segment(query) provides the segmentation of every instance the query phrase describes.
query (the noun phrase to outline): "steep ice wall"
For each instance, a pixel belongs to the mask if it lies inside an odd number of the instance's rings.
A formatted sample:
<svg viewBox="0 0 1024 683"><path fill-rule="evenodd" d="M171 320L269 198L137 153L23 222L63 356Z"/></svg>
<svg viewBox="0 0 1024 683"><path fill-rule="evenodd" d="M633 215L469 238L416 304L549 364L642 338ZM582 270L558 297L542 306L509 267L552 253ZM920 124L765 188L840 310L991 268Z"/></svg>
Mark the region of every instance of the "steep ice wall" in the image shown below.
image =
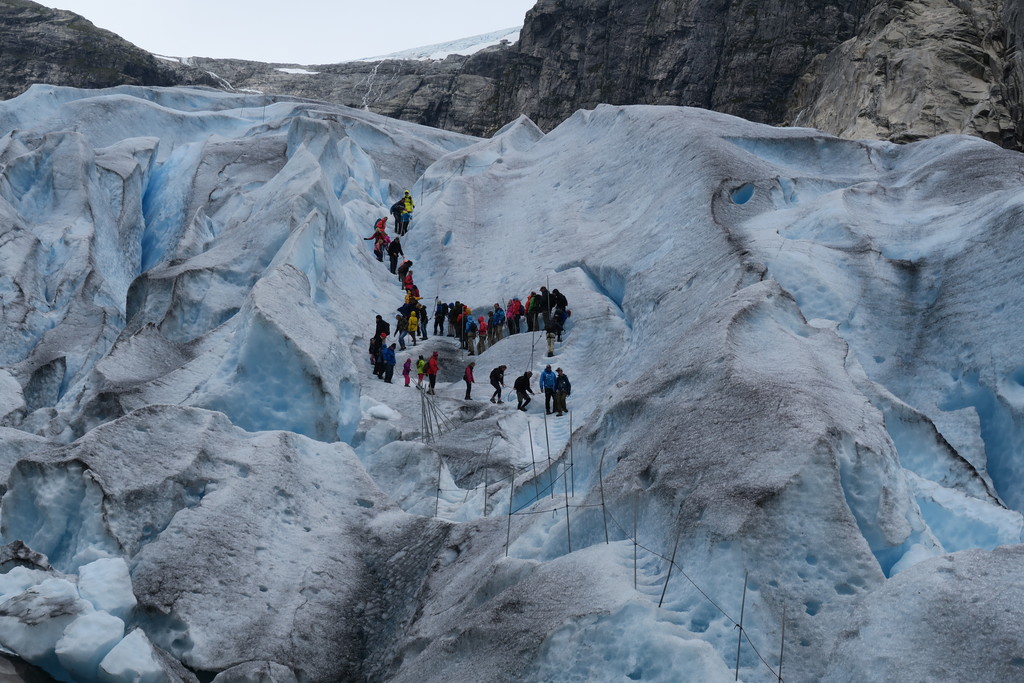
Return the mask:
<svg viewBox="0 0 1024 683"><path fill-rule="evenodd" d="M4 488L0 531L13 556L43 558L32 581L12 584L8 648L22 636L43 582L78 608L51 613L53 645L22 655L62 675L59 636L83 666L103 661L75 635L97 618L112 628L102 647L141 653L168 677L237 680L260 675L299 680L728 680L776 680L785 630L785 678L807 680L891 671L911 646L919 656L903 662L911 680L935 674L927 644L972 637L984 651L987 634L963 634L963 622L990 617L991 605L962 601L963 620L931 619L913 587L933 585L944 562L994 570L969 590L1018 591L1003 569L1021 538L1021 363L1013 337L1024 312L1018 258L1020 156L976 140L950 136L907 146L839 141L811 130L766 128L727 116L673 107L606 107L580 112L547 135L522 118L487 140L449 134L321 103L177 89L85 91L39 87L0 107L0 279L5 327L0 376ZM452 338L434 335L399 354L399 363L437 349L442 366L435 399L368 374L365 353L375 313L393 321L402 293L363 239L405 188L417 202L412 231L402 239L425 304L459 300L479 314L546 286L566 294L573 314L551 358L540 334L514 334L475 356L478 383L502 363L506 381L551 362L572 378L571 417L545 416L540 395L525 413L462 395L465 358ZM84 606L80 572L105 561L124 561L137 606L117 614L125 629ZM884 632L890 594L922 629ZM889 650L871 666L857 664L881 639ZM942 670L963 678L974 670L943 661ZM103 676L129 678L122 658ZM1021 644L1014 634L992 651L1009 652Z"/></svg>

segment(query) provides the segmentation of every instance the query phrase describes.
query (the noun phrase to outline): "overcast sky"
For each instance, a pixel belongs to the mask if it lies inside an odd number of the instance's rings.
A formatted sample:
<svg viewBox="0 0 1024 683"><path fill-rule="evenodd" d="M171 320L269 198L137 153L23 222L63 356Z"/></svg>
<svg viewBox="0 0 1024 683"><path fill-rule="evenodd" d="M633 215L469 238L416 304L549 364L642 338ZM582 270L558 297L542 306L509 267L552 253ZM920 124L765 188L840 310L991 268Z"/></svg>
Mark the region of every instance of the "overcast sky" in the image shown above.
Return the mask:
<svg viewBox="0 0 1024 683"><path fill-rule="evenodd" d="M292 62L300 64L324 64L375 56L481 34L521 25L526 12L537 0L263 0L232 1L217 0L42 0L43 4L73 11L148 51L171 56L233 57L268 62Z"/></svg>

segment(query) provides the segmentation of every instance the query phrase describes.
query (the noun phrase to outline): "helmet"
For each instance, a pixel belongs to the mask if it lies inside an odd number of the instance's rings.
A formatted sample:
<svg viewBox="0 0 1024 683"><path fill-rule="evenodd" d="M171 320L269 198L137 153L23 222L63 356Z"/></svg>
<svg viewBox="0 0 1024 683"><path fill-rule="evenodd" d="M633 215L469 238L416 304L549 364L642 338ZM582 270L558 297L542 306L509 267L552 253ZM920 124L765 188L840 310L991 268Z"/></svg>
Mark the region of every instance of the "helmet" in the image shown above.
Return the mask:
<svg viewBox="0 0 1024 683"><path fill-rule="evenodd" d="M409 190L405 190L404 194L406 195L410 195L410 191Z"/></svg>

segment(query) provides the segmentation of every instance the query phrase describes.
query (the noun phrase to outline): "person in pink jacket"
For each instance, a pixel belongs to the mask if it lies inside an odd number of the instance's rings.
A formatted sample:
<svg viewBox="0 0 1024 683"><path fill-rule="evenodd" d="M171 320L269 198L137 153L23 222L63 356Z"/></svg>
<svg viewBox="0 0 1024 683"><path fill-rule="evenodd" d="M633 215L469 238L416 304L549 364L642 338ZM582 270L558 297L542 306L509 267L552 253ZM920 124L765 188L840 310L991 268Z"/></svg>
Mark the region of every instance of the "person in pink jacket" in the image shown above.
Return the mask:
<svg viewBox="0 0 1024 683"><path fill-rule="evenodd" d="M464 380L466 384L466 391L465 400L471 400L471 389L474 382L473 371L476 362L470 362L466 367L464 375Z"/></svg>
<svg viewBox="0 0 1024 683"><path fill-rule="evenodd" d="M410 377L412 366L412 361L411 357L406 359L404 364L402 373L404 378L405 386L409 388L411 377Z"/></svg>

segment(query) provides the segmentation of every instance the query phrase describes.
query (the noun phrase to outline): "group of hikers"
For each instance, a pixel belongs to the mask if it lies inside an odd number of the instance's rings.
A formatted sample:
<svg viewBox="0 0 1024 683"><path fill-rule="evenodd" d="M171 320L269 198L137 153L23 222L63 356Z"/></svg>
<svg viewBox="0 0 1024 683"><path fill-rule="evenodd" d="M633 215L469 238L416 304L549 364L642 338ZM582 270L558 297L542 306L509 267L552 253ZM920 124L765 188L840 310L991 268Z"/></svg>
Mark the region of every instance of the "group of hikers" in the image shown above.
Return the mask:
<svg viewBox="0 0 1024 683"><path fill-rule="evenodd" d="M523 332L523 319L525 318L525 332L545 332L547 339L547 356L553 356L555 343L560 342L566 320L571 315L566 298L556 289L549 292L546 287L541 287L539 292L531 291L524 304L517 296L509 299L504 309L498 302L484 315L475 316L470 307L458 301L452 303L436 302L434 313L434 335L442 335L446 320L448 324L448 336L460 338L461 347L470 355L481 354L489 347L504 338L506 327L509 336Z"/></svg>
<svg viewBox="0 0 1024 683"><path fill-rule="evenodd" d="M523 332L546 332L548 357L553 356L555 343L559 342L570 312L567 299L556 289L550 290L543 286L532 292L523 301L518 297L511 297L504 308L498 302L483 315L475 315L470 307L459 301L446 303L436 298L433 314L433 332L435 336L444 336L447 322L447 336L458 338L462 349L473 355L481 354L490 346L504 338L506 327L509 336ZM376 221L373 234L364 240L374 240L374 256L382 263L385 252L389 257L389 271L397 276L405 294L403 305L398 308L395 321L396 342L387 342L392 333L391 324L376 314L376 328L368 349L374 376L392 384L397 358L396 347L405 352L407 337L415 347L418 339L426 340L430 315L413 280L412 261L405 258L400 239L408 230L414 203L408 190L404 196L390 208L396 222L396 236L392 239L387 234L387 216ZM561 415L566 412L566 398L572 393L569 378L559 367L553 372L549 364L540 374L539 389L544 392L546 413ZM428 382L427 393L434 395L439 365L438 354L435 350L427 360L422 354L415 363L410 355L404 362L402 372L406 387L410 386L414 369L418 377L417 388L421 388L425 376ZM535 392L531 389L532 371L527 371L516 379L513 386L518 399L517 409L525 411ZM490 399L492 403L504 403L501 397L506 366L502 365L490 371L489 380L495 390ZM463 376L466 386L466 400L471 400L475 361L466 366Z"/></svg>
<svg viewBox="0 0 1024 683"><path fill-rule="evenodd" d="M540 374L539 385L545 396L545 413L550 414L554 413L559 417L567 412L566 399L571 393L571 384L567 374L559 367L553 372L549 363ZM531 401L531 396L536 394L531 387L532 371L526 371L514 381L513 386L517 396L517 409L526 412L527 406ZM491 370L488 380L494 391L490 398L491 403L503 404L502 390L505 386L504 375L507 365L501 365ZM466 367L463 378L466 385L465 400L471 400L472 386L475 382L474 374L475 362L471 361Z"/></svg>

